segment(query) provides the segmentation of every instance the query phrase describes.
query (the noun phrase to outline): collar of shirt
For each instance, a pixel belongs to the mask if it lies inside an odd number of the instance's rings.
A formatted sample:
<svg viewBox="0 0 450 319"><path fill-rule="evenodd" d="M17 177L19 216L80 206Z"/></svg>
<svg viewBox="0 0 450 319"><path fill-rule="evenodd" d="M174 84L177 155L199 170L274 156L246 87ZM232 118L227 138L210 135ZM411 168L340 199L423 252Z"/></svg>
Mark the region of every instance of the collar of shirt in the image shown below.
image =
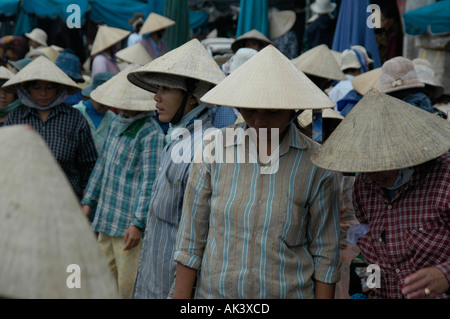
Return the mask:
<svg viewBox="0 0 450 319"><path fill-rule="evenodd" d="M67 113L68 111L65 106L64 104L59 104L61 105L56 106L53 108L52 108L48 118L50 118L54 116L58 113ZM31 115L34 115L40 117L38 111L29 107L27 107L25 106L22 114L22 118L25 118Z"/></svg>
<svg viewBox="0 0 450 319"><path fill-rule="evenodd" d="M301 134L293 124L290 124L287 130L288 130L281 143L279 147L279 155L281 156L287 153L290 148L296 148L301 150L308 148ZM241 145L245 143L245 135L246 135L245 131L249 128L246 123L242 123L242 124L238 126L230 129L237 129L241 128L243 130L238 130L237 139L225 139L225 147L236 146Z"/></svg>

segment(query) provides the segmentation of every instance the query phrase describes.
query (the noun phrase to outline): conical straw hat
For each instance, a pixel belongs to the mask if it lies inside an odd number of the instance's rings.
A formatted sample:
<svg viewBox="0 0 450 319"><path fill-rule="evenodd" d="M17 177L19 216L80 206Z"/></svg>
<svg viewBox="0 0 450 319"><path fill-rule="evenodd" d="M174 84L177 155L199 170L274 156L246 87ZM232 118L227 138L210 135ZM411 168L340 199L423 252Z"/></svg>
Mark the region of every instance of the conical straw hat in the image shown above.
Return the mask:
<svg viewBox="0 0 450 319"><path fill-rule="evenodd" d="M116 53L116 57L128 63L135 64L142 66L152 61L152 59L147 50L139 43L136 44L121 50Z"/></svg>
<svg viewBox="0 0 450 319"><path fill-rule="evenodd" d="M138 68L138 65L130 64L122 71L104 83L100 85L90 93L90 98L104 105L124 110L139 111L149 111L156 110L156 101L154 101L154 94L138 87L128 81L127 75Z"/></svg>
<svg viewBox="0 0 450 319"><path fill-rule="evenodd" d="M306 127L312 124L312 117L313 115L312 110L304 110L298 117L298 122L302 127ZM345 118L344 117L332 109L324 109L322 112L322 118L325 119L335 119L342 120Z"/></svg>
<svg viewBox="0 0 450 319"><path fill-rule="evenodd" d="M176 22L166 17L157 14L153 12L147 17L141 29L140 30L139 34L145 34L155 32L169 27L175 25Z"/></svg>
<svg viewBox="0 0 450 319"><path fill-rule="evenodd" d="M342 72L340 67L328 46L323 44L310 49L298 57L292 60L292 63L305 73L327 79L335 80L339 81L346 80L345 74Z"/></svg>
<svg viewBox="0 0 450 319"><path fill-rule="evenodd" d="M240 48L244 47L245 41L245 40L250 39L258 40L261 41L267 45L272 44L274 43L263 34L259 31L255 29L254 29L237 38L233 43L231 47L233 52L237 52Z"/></svg>
<svg viewBox="0 0 450 319"><path fill-rule="evenodd" d="M292 29L296 21L296 13L291 10L284 10L272 14L270 17L270 39L276 39L282 36Z"/></svg>
<svg viewBox="0 0 450 319"><path fill-rule="evenodd" d="M0 66L0 81L3 80L8 80L12 78L15 74L9 70L5 67L4 66Z"/></svg>
<svg viewBox="0 0 450 319"><path fill-rule="evenodd" d="M218 83L225 78L225 74L220 68L198 39L192 39L192 40L156 59L135 71L130 73L128 77L129 81L146 90L156 93L160 85L167 82L169 78L179 77L195 79L201 81L197 88L202 88L202 92L198 94L200 96L207 92L210 88Z"/></svg>
<svg viewBox="0 0 450 319"><path fill-rule="evenodd" d="M345 118L327 140L315 153L312 157L312 161L316 166L335 171L348 172L376 172L400 169L418 165L438 157L450 150L450 123L436 115L432 114L393 97L373 89L367 93Z"/></svg>
<svg viewBox="0 0 450 319"><path fill-rule="evenodd" d="M29 127L17 125L0 128L0 135L2 172L0 176L0 192L2 196L2 209L0 209L0 253L1 257L0 270L0 296L4 298L60 299L73 298L91 299L100 298L118 298L116 283L111 274L106 260L98 247L97 241L88 221L81 211L80 205L65 175L41 136ZM78 282L73 278L80 273L80 288L68 288ZM80 269L71 269L69 265L78 265Z"/></svg>
<svg viewBox="0 0 450 319"><path fill-rule="evenodd" d="M238 68L214 88L204 95L201 100L206 103L241 108L268 109L289 109L293 110L302 109L314 109L333 108L335 105L326 94L322 91L301 71L287 58L273 46L268 46Z"/></svg>
<svg viewBox="0 0 450 319"><path fill-rule="evenodd" d="M379 68L366 72L354 77L352 80L352 84L356 92L360 94L360 95L364 95L368 93L371 89L375 89L378 90L379 88L379 83L382 70L380 66Z"/></svg>
<svg viewBox="0 0 450 319"><path fill-rule="evenodd" d="M129 31L104 25L100 25L98 29L93 44L90 55L94 56L97 54L118 43L130 35L131 32Z"/></svg>
<svg viewBox="0 0 450 319"><path fill-rule="evenodd" d="M11 90L15 90L15 86L27 82L38 80L46 81L55 83L66 86L70 93L74 93L82 90L76 83L57 66L47 58L42 56L39 56L27 65L21 70L13 77L4 84L2 88Z"/></svg>

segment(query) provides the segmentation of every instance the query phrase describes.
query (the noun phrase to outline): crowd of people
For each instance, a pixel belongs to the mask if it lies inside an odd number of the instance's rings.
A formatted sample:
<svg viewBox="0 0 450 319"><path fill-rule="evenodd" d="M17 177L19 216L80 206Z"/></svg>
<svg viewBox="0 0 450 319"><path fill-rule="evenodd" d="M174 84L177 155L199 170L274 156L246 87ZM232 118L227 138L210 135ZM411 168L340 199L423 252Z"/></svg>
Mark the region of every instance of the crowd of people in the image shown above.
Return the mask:
<svg viewBox="0 0 450 319"><path fill-rule="evenodd" d="M254 29L235 39L231 47L234 56L220 65L197 38L169 51L164 40L165 30L177 22L153 13L146 18L137 13L129 21L133 32L106 26L99 26L91 52L89 72L82 72L81 62L72 50L47 45L45 31L36 29L28 34L30 50L24 59L10 59L0 69L0 126L28 125L40 134L64 172L80 203L80 212L89 222L116 281L119 295L123 299L210 298L305 298L309 299L354 298L450 298L450 125L446 114L434 107L434 102L443 94L444 88L435 78L433 66L425 59L411 60L394 52L380 68L374 68L370 52L357 44L340 53L330 50L335 5L328 1L317 0L312 7L315 13L306 32L304 52L300 53L291 31L296 19L292 12L280 12L272 17L271 38ZM353 262L358 256L368 265L377 265L381 270L380 283L372 290L362 289L362 279L356 276ZM231 127L233 135L225 134Z"/></svg>

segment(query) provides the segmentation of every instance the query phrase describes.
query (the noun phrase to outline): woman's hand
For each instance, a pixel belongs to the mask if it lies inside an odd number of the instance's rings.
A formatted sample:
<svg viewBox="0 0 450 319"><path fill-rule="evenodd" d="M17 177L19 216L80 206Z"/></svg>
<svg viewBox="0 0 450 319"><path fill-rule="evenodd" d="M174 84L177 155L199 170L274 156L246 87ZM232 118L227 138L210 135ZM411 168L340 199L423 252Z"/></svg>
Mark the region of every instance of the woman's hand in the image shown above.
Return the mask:
<svg viewBox="0 0 450 319"><path fill-rule="evenodd" d="M88 218L89 220L92 213L93 208L88 205L82 205L82 211L83 215L87 218Z"/></svg>
<svg viewBox="0 0 450 319"><path fill-rule="evenodd" d="M141 229L135 226L130 226L127 230L124 239L125 244L126 244L123 250L129 250L137 246L139 243L141 239L141 233L142 233Z"/></svg>
<svg viewBox="0 0 450 319"><path fill-rule="evenodd" d="M411 275L405 278L404 282L405 286L402 290L402 294L408 299L422 298L426 298L431 299L445 292L449 289L449 283L447 279L443 273L440 269L435 267L422 269Z"/></svg>

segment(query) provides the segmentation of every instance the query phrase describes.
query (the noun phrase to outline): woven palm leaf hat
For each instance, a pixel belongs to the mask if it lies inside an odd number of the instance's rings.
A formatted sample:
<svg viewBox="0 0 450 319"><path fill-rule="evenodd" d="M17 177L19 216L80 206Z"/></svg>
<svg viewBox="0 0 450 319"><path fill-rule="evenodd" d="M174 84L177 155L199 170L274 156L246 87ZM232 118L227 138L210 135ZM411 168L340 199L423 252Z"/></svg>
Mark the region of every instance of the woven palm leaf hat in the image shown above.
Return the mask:
<svg viewBox="0 0 450 319"><path fill-rule="evenodd" d="M345 118L322 146L312 155L312 161L315 165L332 171L351 172L376 172L400 169L419 165L445 154L450 148L450 123L436 115L430 113L376 90L372 88L360 101Z"/></svg>
<svg viewBox="0 0 450 319"><path fill-rule="evenodd" d="M165 29L176 24L176 22L168 18L152 12L147 18L144 23L140 30L139 34L143 35L144 34L150 33Z"/></svg>
<svg viewBox="0 0 450 319"><path fill-rule="evenodd" d="M382 70L380 66L379 68L374 69L356 76L352 79L352 84L356 92L363 96L368 93L371 89L379 89L379 84Z"/></svg>
<svg viewBox="0 0 450 319"><path fill-rule="evenodd" d="M1 298L40 299L93 299L118 298L116 283L110 272L107 262L99 248L97 241L88 221L81 211L80 205L64 173L41 136L32 129L21 125L0 128L0 134L2 173L0 177L0 191L2 195L2 209L0 209L0 253L2 261L0 265L0 294ZM78 281L73 277L79 272L81 288L70 288ZM78 269L69 267L77 264Z"/></svg>
<svg viewBox="0 0 450 319"><path fill-rule="evenodd" d="M3 84L2 88L11 91L15 91L17 85L21 85L27 82L39 80L46 81L65 86L71 94L81 91L80 87L54 63L47 58L42 56L41 55L28 64L13 77L5 83Z"/></svg>
<svg viewBox="0 0 450 319"><path fill-rule="evenodd" d="M271 45L275 44L262 33L259 31L255 29L245 33L239 37L232 43L231 48L233 52L236 52L241 48L245 46L245 41L249 39L257 40L260 41L266 45L273 44Z"/></svg>
<svg viewBox="0 0 450 319"><path fill-rule="evenodd" d="M128 81L127 77L129 73L139 68L139 65L130 64L123 70L104 83L100 85L90 93L90 98L99 103L107 106L123 110L138 111L151 111L156 110L156 101L154 101L154 94L146 90L139 88Z"/></svg>
<svg viewBox="0 0 450 319"><path fill-rule="evenodd" d="M9 70L5 67L4 66L0 66L0 83L3 83L12 78L15 74Z"/></svg>
<svg viewBox="0 0 450 319"><path fill-rule="evenodd" d="M302 71L307 74L324 78L338 81L342 81L347 79L341 69L336 59L331 51L326 44L322 44L311 49L305 52L298 57L292 60L292 63L298 67Z"/></svg>
<svg viewBox="0 0 450 319"><path fill-rule="evenodd" d="M152 59L147 50L139 43L138 43L126 48L125 48L121 50L116 53L116 57L127 63L136 64L143 66L152 61Z"/></svg>
<svg viewBox="0 0 450 319"><path fill-rule="evenodd" d="M92 47L90 55L94 56L98 54L123 40L128 37L132 33L129 31L104 25L100 25L98 28Z"/></svg>
<svg viewBox="0 0 450 319"><path fill-rule="evenodd" d="M270 38L275 39L279 38L291 30L294 25L296 21L296 15L294 11L290 10L285 10L277 12L270 15L269 23L270 25Z"/></svg>
<svg viewBox="0 0 450 319"><path fill-rule="evenodd" d="M128 80L135 85L151 92L156 93L160 86L165 86L180 89L186 91L187 89L185 79L191 79L198 80L195 90L191 93L198 99L219 82L225 78L225 74L197 38L193 39L179 47L152 61L146 65L128 74Z"/></svg>
<svg viewBox="0 0 450 319"><path fill-rule="evenodd" d="M265 48L234 71L225 79L201 98L201 101L212 104L235 107L239 108L292 110L307 109L318 109L333 108L336 104L322 91L300 70L274 46L269 46Z"/></svg>
<svg viewBox="0 0 450 319"><path fill-rule="evenodd" d="M424 83L426 87L432 91L432 98L435 99L439 98L444 92L444 87L439 82L436 78L433 68L432 64L426 59L417 58L412 60L419 80Z"/></svg>

